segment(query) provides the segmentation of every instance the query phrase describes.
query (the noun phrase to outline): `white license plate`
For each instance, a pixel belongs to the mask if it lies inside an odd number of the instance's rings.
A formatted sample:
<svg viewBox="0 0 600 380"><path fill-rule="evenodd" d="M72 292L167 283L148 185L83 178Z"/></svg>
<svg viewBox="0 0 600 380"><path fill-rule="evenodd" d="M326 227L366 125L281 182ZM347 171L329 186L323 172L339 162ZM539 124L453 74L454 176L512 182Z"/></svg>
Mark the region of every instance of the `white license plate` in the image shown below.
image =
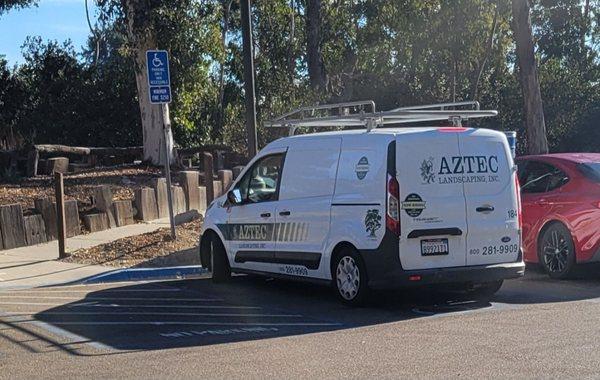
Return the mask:
<svg viewBox="0 0 600 380"><path fill-rule="evenodd" d="M449 254L449 248L448 239L444 238L438 239L431 239L421 240L421 252L422 256L447 255Z"/></svg>

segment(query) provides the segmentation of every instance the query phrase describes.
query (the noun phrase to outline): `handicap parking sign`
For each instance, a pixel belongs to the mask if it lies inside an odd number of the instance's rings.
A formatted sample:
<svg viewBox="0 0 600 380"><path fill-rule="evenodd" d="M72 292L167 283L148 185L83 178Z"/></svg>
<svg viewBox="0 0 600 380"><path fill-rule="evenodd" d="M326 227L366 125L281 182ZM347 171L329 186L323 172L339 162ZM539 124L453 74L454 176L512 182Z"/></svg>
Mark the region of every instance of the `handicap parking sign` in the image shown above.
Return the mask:
<svg viewBox="0 0 600 380"><path fill-rule="evenodd" d="M167 51L161 50L148 50L146 53L150 102L159 104L171 102L171 95L170 80L168 56Z"/></svg>

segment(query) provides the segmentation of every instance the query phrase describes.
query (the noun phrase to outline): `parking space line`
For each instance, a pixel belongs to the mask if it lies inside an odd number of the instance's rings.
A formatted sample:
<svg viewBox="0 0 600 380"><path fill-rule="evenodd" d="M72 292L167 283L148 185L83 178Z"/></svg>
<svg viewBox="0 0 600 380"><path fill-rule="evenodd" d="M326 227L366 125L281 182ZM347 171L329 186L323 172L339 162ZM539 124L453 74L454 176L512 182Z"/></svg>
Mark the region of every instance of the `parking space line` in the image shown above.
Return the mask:
<svg viewBox="0 0 600 380"><path fill-rule="evenodd" d="M71 312L54 312L36 311L32 312L28 311L19 311L11 312L9 311L2 314L9 316L26 316L39 314L48 315L91 315L89 316L97 315L154 315L177 316L197 316L220 317L269 317L292 318L304 317L300 314L263 314L257 313L249 314L227 313L191 313L183 312L185 313L162 312L81 312L77 311Z"/></svg>
<svg viewBox="0 0 600 380"><path fill-rule="evenodd" d="M52 290L46 289L42 290L34 289L23 289L10 292L12 293L51 293L92 293L96 291L100 291L108 293L124 293L147 292L182 292L182 289L172 288L166 288L144 289L109 289L95 290L82 290L73 289L69 290L53 289Z"/></svg>
<svg viewBox="0 0 600 380"><path fill-rule="evenodd" d="M120 300L129 301L174 301L197 302L215 302L224 301L223 299L211 298L161 298L131 297L80 297L58 296L38 296L4 295L0 295L0 299L5 298L16 299L30 298L41 299L49 299L72 300L99 300L116 301Z"/></svg>
<svg viewBox="0 0 600 380"><path fill-rule="evenodd" d="M184 305L170 304L166 305L128 304L92 304L87 303L83 304L78 304L68 305L68 307L113 307L158 308L163 308L167 307L171 308L200 309L262 309L262 307L256 306L240 306L218 305ZM54 306L58 307L67 305L60 303L52 303L18 302L8 302L0 301L0 305L20 305L43 306Z"/></svg>
<svg viewBox="0 0 600 380"><path fill-rule="evenodd" d="M101 321L95 322L83 321L79 322L75 321L67 321L65 322L58 321L54 322L49 322L53 325L127 325L152 325L156 326L165 325L194 325L223 326L272 326L295 327L307 327L311 326L315 327L322 326L341 326L341 323L319 322L269 322L265 323L255 322L221 322L175 321ZM33 320L11 320L10 323L25 324L34 324L39 321Z"/></svg>

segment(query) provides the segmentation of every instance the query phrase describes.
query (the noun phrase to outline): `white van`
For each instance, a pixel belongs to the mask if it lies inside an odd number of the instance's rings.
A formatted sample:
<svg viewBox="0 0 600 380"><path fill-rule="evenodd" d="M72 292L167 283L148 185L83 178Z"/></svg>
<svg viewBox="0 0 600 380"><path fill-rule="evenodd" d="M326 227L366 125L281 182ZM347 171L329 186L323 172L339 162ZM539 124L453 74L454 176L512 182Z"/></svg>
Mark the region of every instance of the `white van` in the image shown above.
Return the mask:
<svg viewBox="0 0 600 380"><path fill-rule="evenodd" d="M307 126L354 126L367 125L366 129L307 134L282 138L267 145L242 171L227 194L215 200L206 212L200 246L202 264L212 269L214 281L224 280L234 272L319 281L332 284L344 303L357 304L365 300L368 290L430 284L451 284L492 294L499 289L504 279L522 276L524 271L521 249L520 205L516 168L505 136L502 132L458 126L463 119L496 115L496 111L480 111L477 102L475 110L446 110L466 103L405 108L376 113L372 101L300 109L296 112L337 110L338 114L293 118L298 113L290 113L270 124L275 127L290 127L292 135L296 128ZM451 120L453 127L376 128L381 125L402 123L408 121ZM372 104L373 108L368 114L363 108Z"/></svg>

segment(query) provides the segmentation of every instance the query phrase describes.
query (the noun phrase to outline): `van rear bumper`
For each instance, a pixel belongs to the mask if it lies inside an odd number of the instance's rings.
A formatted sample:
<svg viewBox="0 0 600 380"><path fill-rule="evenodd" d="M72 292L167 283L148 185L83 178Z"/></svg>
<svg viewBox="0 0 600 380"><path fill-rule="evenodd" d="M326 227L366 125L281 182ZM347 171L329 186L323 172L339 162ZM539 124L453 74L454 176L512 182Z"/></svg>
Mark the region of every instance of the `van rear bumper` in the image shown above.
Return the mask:
<svg viewBox="0 0 600 380"><path fill-rule="evenodd" d="M410 270L406 271L401 269L387 273L385 277L381 278L372 278L369 282L369 287L373 289L390 289L404 287L451 283L481 283L521 277L525 271L525 265L523 261L518 262L477 266L457 267L415 270Z"/></svg>

